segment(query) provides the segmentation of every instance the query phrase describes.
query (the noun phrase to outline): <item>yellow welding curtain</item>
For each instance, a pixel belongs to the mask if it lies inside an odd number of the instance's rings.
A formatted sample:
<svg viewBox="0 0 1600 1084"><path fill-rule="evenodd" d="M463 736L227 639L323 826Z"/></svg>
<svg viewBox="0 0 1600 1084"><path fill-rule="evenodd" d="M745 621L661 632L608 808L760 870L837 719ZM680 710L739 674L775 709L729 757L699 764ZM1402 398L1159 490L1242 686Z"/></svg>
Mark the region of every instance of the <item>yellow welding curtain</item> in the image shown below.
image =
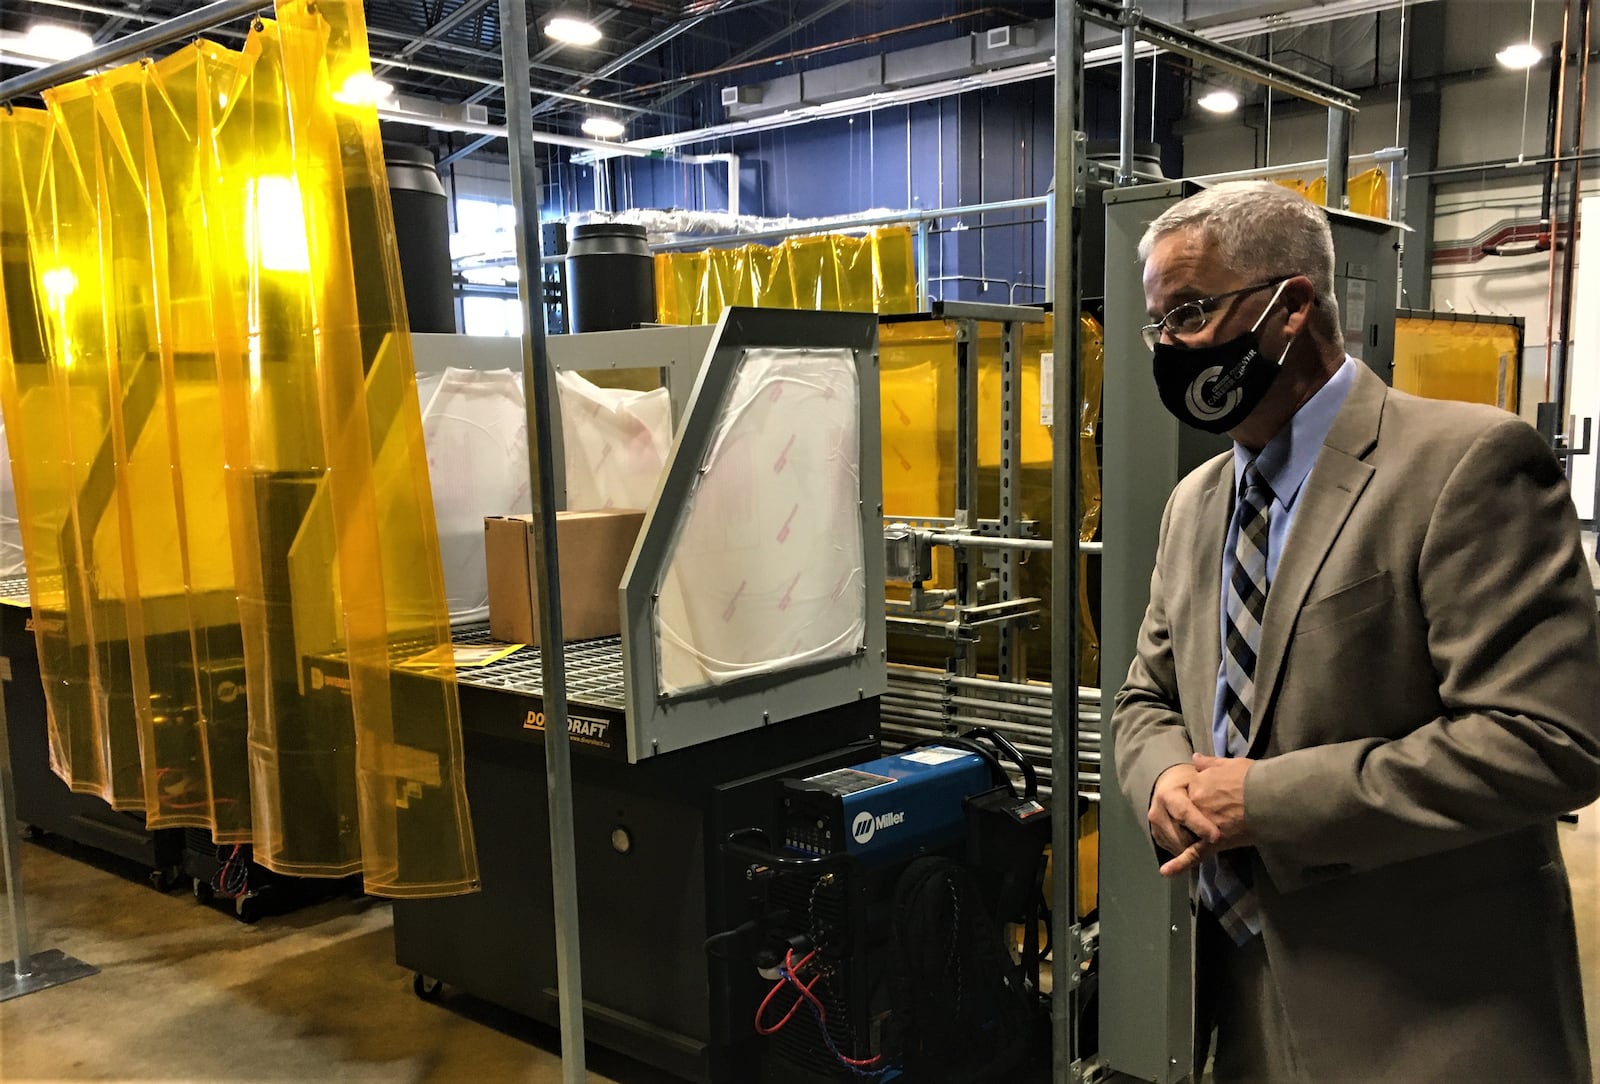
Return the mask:
<svg viewBox="0 0 1600 1084"><path fill-rule="evenodd" d="M284 874L363 877L367 891L396 897L450 894L477 886L445 596L360 4L346 0L279 2L276 21L257 23L239 53L201 41L163 60L126 66L45 93L46 109L0 115L0 394L9 434L51 730L52 765L73 789L146 814L150 827L203 827L220 843L253 843L255 860Z"/></svg>
<svg viewBox="0 0 1600 1084"><path fill-rule="evenodd" d="M1407 317L1396 319L1394 387L1424 397L1482 403L1515 412L1518 408L1522 329L1510 324L1441 318Z"/></svg>
<svg viewBox="0 0 1600 1084"><path fill-rule="evenodd" d="M775 246L754 245L689 253L660 253L654 258L659 321L666 324L714 323L728 306L745 306L875 312L883 314L909 313L917 310L914 246L911 230L902 226L873 229L863 237L833 234L790 238Z"/></svg>
<svg viewBox="0 0 1600 1084"><path fill-rule="evenodd" d="M959 327L955 321L929 319L881 323L879 331L884 512L889 518L951 517L957 510L957 359ZM1015 505L1023 518L1037 522L1040 536L1052 535L1052 438L1040 397L1049 385L1054 316L1047 314L1043 324L1024 325L1020 355L1019 484ZM1082 400L1077 413L1080 456L1080 513L1077 532L1081 541L1094 541L1100 524L1101 492L1097 445L1104 366L1103 332L1096 320L1085 312L1079 319ZM995 518L999 509L1003 374L1001 325L978 321L977 482L977 518ZM1021 565L1019 592L1042 599L1044 611L1039 628L1024 635L1028 676L1045 679L1049 673L1049 562L1032 560ZM1088 558L1080 558L1080 680L1094 685L1099 661L1099 643L1089 604ZM935 550L933 588L955 587L954 560L948 549Z"/></svg>
<svg viewBox="0 0 1600 1084"><path fill-rule="evenodd" d="M1346 188L1349 211L1382 219L1389 216L1388 178L1382 169L1375 167L1348 179ZM1276 183L1301 193L1313 203L1325 206L1327 181L1325 174L1308 182L1292 178L1278 179Z"/></svg>

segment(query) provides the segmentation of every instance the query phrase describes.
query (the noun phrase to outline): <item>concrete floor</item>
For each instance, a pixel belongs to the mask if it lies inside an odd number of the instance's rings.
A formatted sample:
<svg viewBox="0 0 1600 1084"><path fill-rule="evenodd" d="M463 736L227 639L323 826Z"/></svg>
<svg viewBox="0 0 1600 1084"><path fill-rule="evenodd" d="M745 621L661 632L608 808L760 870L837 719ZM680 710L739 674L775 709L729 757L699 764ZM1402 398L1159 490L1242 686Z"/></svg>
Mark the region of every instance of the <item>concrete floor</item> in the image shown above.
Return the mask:
<svg viewBox="0 0 1600 1084"><path fill-rule="evenodd" d="M500 1010L446 995L442 1004L425 1004L412 994L412 975L394 964L390 908L374 899L340 899L246 926L224 911L198 904L188 892L157 893L135 868L86 852L52 841L21 847L35 951L56 947L102 969L98 975L0 1004L0 1080L11 1081L332 1081L437 1082L560 1081L559 1033ZM606 1051L590 1050L588 1080L621 1084L662 1084L672 1078ZM9 925L5 925L0 955L11 956Z"/></svg>
<svg viewBox="0 0 1600 1084"><path fill-rule="evenodd" d="M28 843L21 848L36 951L55 947L103 969L99 975L0 1004L0 1081L170 1080L227 1082L365 1080L392 1082L560 1081L558 1033L495 1008L449 995L437 1006L413 997L410 974L394 964L390 909L376 900L343 898L247 926L222 911L199 905L187 893L159 894L147 885L138 870L66 845ZM1573 885L1590 1017L1591 1048L1600 1059L1600 811L1599 804L1560 831ZM622 1084L665 1084L670 1078L636 1062L591 1048L589 1080ZM7 928L0 952L11 952Z"/></svg>

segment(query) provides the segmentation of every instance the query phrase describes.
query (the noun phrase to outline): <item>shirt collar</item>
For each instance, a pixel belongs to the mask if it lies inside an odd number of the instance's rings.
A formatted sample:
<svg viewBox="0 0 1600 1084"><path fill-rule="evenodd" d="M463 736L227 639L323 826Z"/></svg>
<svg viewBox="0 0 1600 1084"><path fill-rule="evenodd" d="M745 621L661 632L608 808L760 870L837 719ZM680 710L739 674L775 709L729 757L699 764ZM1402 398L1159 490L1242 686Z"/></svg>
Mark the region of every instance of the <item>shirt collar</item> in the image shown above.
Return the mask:
<svg viewBox="0 0 1600 1084"><path fill-rule="evenodd" d="M1259 471L1272 490L1276 503L1286 510L1291 509L1317 459L1335 420L1354 382L1356 361L1349 355L1331 378L1297 411L1288 424L1264 446L1258 456L1239 444L1234 443L1234 485L1237 493L1245 469L1253 461L1257 462Z"/></svg>

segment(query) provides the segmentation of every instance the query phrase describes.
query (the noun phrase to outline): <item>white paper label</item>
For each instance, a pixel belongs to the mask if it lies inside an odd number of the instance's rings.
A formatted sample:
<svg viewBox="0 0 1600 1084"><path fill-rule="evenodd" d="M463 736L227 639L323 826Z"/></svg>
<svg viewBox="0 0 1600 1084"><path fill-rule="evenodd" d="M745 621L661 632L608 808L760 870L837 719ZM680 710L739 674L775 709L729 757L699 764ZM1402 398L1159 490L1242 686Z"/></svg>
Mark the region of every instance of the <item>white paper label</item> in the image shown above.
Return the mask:
<svg viewBox="0 0 1600 1084"><path fill-rule="evenodd" d="M923 764L932 765L942 764L969 755L968 751L952 749L947 747L934 746L919 749L913 752L905 754L903 759Z"/></svg>
<svg viewBox="0 0 1600 1084"><path fill-rule="evenodd" d="M1040 368L1040 425L1047 427L1053 426L1053 398L1054 386L1053 369L1054 361L1053 352L1049 351L1041 353Z"/></svg>
<svg viewBox="0 0 1600 1084"><path fill-rule="evenodd" d="M1347 282L1347 289L1345 315L1345 324L1347 332L1364 339L1366 328L1366 303L1367 281L1362 279L1351 278Z"/></svg>

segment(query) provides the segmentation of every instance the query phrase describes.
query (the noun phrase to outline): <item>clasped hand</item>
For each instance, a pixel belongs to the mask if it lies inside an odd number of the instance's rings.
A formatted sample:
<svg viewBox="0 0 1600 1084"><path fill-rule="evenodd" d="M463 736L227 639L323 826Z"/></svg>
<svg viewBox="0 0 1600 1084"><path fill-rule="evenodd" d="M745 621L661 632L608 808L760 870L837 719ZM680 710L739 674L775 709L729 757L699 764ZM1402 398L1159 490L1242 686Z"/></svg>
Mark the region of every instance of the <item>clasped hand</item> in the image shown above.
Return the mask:
<svg viewBox="0 0 1600 1084"><path fill-rule="evenodd" d="M1194 754L1191 764L1179 764L1168 769L1157 779L1148 816L1154 841L1174 857L1160 867L1161 875L1171 877L1185 873L1220 851L1245 846L1252 842L1245 819L1244 778L1254 761L1248 758L1224 758Z"/></svg>

